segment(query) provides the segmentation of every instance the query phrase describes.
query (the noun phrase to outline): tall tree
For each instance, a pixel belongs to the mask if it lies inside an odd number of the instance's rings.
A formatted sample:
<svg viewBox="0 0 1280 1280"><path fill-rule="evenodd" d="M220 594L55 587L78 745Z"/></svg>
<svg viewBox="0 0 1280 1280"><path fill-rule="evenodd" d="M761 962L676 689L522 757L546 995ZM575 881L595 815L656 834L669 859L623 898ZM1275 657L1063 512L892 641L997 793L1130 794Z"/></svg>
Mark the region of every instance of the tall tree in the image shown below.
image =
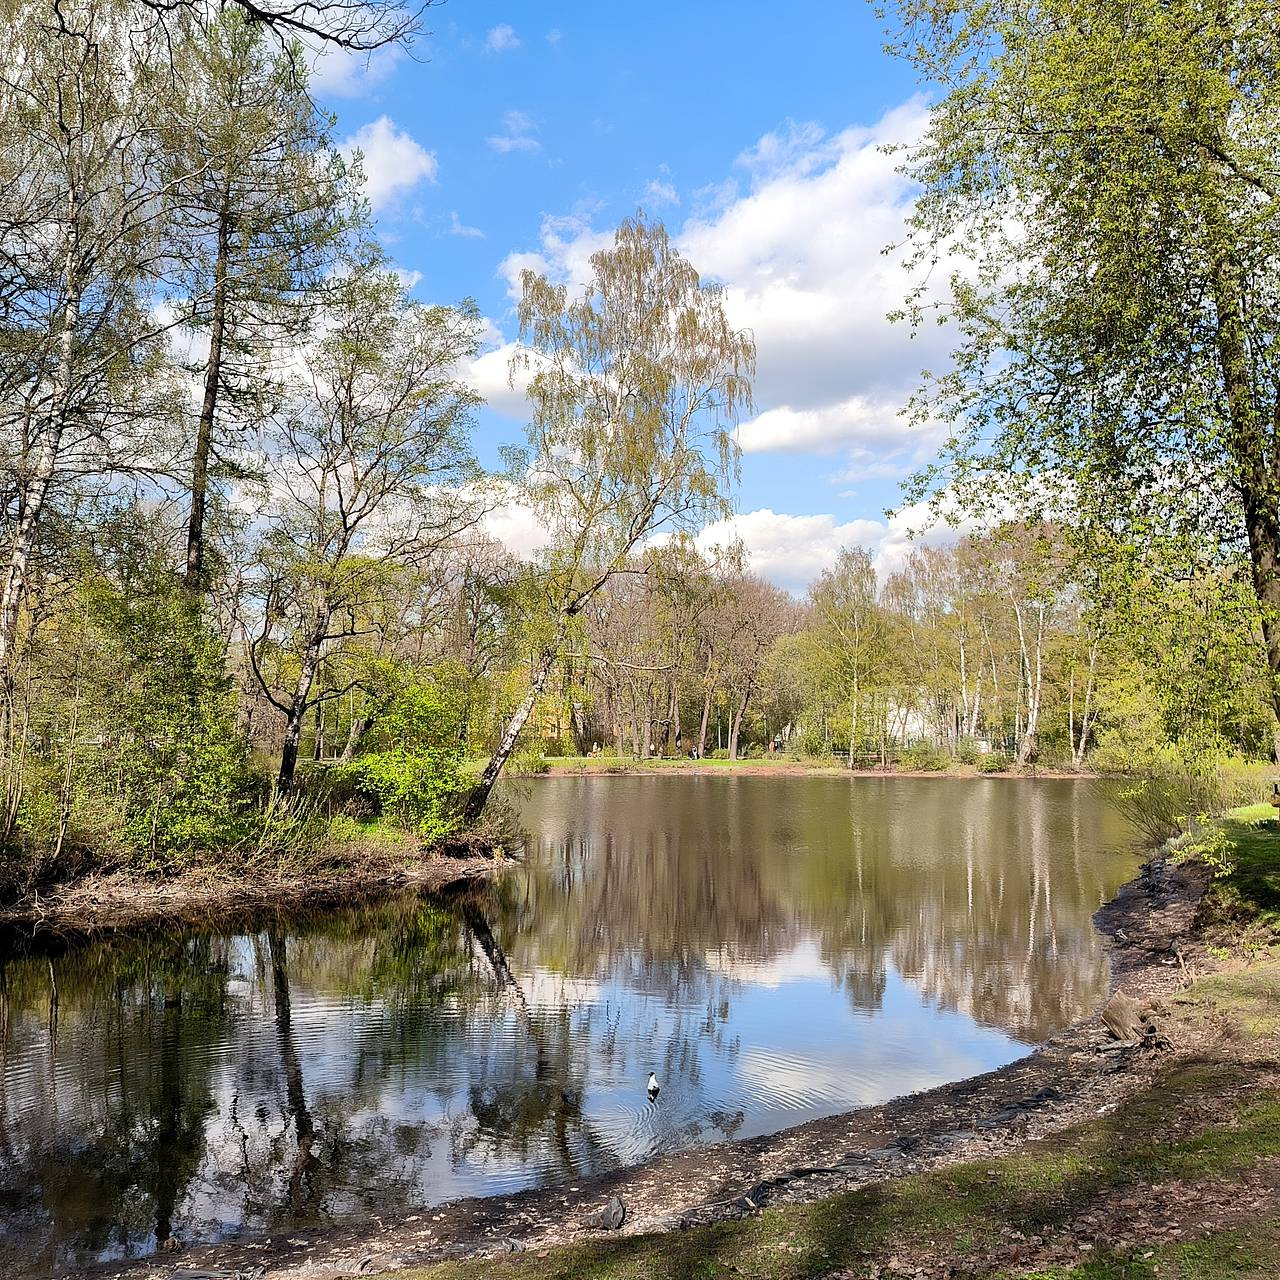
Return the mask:
<svg viewBox="0 0 1280 1280"><path fill-rule="evenodd" d="M207 340L191 469L185 580L192 591L206 587L206 518L211 471L221 460L219 446L231 443L226 423L237 415L254 420L265 412L282 343L298 342L323 294L324 277L355 214L345 199L345 165L329 144L329 122L318 115L287 53L271 46L261 27L233 8L178 51L180 78L186 89L164 131L178 173L176 243L185 311Z"/></svg>
<svg viewBox="0 0 1280 1280"><path fill-rule="evenodd" d="M570 626L594 594L625 568L634 551L659 530L689 530L729 513L726 489L736 473L737 453L731 432L740 411L749 405L755 352L752 337L731 327L719 288L705 284L672 245L662 224L637 218L622 223L612 246L592 256L592 277L581 292L528 271L522 278L521 337L529 348L531 421L522 469L524 498L552 535L544 573L547 639L532 662L527 693L516 708L465 809L470 821L478 817L545 684Z"/></svg>
<svg viewBox="0 0 1280 1280"><path fill-rule="evenodd" d="M262 690L285 719L278 788L292 787L304 719L319 697L336 693L316 683L321 665L333 648L374 632L377 611L395 600L388 590L403 571L424 565L480 514L463 487L476 473L466 437L476 396L459 380L460 365L478 349L479 321L472 308L427 307L408 300L396 275L376 260L352 264L327 308L324 336L313 344L275 423L269 521L261 552L263 598L260 625L248 646L248 656Z"/></svg>
<svg viewBox="0 0 1280 1280"><path fill-rule="evenodd" d="M1215 544L1219 561L1240 556L1251 573L1272 684L1272 705L1280 716L1280 429L1280 11L1268 0L1226 0L1209 8L1189 0L1142 0L1119 6L1095 0L899 0L898 49L947 91L909 168L922 187L913 225L922 262L959 253L971 261L953 276L949 310L959 340L953 364L915 402L918 414L941 414L953 427L941 467L920 478L919 486L997 509L1012 499L1026 512L1061 516L1086 551L1093 536L1122 526L1135 543L1170 531ZM919 321L933 312L932 298L921 291L910 306Z"/></svg>
<svg viewBox="0 0 1280 1280"><path fill-rule="evenodd" d="M0 568L0 668L8 678L41 531L49 512L80 482L140 460L136 445L161 415L154 376L163 366L165 325L152 306L163 265L164 225L172 194L157 140L167 96L158 72L163 51L158 41L127 30L120 0L96 0L53 15L6 0L3 13L10 40L0 79L0 227L4 227L0 263L0 430L3 434L5 550Z"/></svg>

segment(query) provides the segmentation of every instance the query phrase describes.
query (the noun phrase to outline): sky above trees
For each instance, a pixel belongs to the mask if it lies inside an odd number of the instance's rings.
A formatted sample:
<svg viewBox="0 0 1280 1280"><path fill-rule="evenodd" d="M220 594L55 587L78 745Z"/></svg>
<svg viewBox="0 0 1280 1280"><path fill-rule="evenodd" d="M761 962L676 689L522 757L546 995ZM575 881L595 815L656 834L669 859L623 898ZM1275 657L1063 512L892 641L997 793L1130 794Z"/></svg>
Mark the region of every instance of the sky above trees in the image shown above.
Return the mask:
<svg viewBox="0 0 1280 1280"><path fill-rule="evenodd" d="M482 462L497 466L499 446L519 438L526 414L522 393L506 384L521 270L529 266L573 281L586 279L588 255L611 241L616 224L639 206L666 222L676 242L703 274L726 283L732 320L755 331L759 357L755 414L741 426L742 482L734 525L759 572L793 590L803 588L849 543L867 547L883 571L898 567L916 519L883 514L899 501L899 479L932 455L941 437L897 417L922 368L941 365L949 343L941 328L916 338L886 319L908 287L897 256L882 251L900 237L911 191L880 146L916 138L926 112L907 67L886 57L871 6L812 2L786 8L713 0L693 6L541 5L455 0L427 12L428 34L409 52L383 50L369 58L328 51L317 60L313 88L338 119L337 136L362 153L383 240L422 300L446 302L472 295L486 318L486 346L470 375L487 402L476 441ZM532 520L518 510L496 513L492 530L518 550L537 539ZM704 544L729 539L723 524L702 535Z"/></svg>

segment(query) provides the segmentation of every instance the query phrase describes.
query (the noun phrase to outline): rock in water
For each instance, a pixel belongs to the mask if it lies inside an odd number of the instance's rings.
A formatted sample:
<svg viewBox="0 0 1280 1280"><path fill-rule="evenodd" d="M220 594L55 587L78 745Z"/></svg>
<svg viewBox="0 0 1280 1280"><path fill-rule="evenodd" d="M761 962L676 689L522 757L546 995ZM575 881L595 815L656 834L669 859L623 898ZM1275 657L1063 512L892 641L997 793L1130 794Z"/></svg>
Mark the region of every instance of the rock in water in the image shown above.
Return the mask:
<svg viewBox="0 0 1280 1280"><path fill-rule="evenodd" d="M623 1201L619 1197L615 1196L610 1198L606 1205L599 1210L587 1216L584 1220L584 1226L612 1231L617 1230L621 1227L625 1219L626 1211Z"/></svg>

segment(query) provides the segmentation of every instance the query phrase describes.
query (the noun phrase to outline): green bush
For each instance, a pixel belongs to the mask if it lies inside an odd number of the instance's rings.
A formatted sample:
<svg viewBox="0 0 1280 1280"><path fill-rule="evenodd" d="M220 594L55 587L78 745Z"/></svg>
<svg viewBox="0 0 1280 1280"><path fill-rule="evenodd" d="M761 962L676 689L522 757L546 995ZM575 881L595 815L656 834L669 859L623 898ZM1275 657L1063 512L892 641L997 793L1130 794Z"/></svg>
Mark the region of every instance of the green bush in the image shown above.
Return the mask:
<svg viewBox="0 0 1280 1280"><path fill-rule="evenodd" d="M952 760L950 754L926 741L909 746L902 751L899 757L899 767L907 771L935 772L945 770L951 766Z"/></svg>
<svg viewBox="0 0 1280 1280"><path fill-rule="evenodd" d="M549 773L550 766L540 753L532 749L526 749L516 753L511 757L510 764L511 772L518 775L539 775Z"/></svg>
<svg viewBox="0 0 1280 1280"><path fill-rule="evenodd" d="M457 730L456 717L436 686L428 681L417 681L402 687L368 735L369 748L349 764L331 769L331 785L340 786L349 779L357 793L373 801L379 814L420 835L428 843L438 842L457 830L461 797L468 787L461 772L462 749Z"/></svg>
<svg viewBox="0 0 1280 1280"><path fill-rule="evenodd" d="M981 751L977 739L966 737L960 740L957 750L957 759L964 764L978 767L985 754Z"/></svg>
<svg viewBox="0 0 1280 1280"><path fill-rule="evenodd" d="M1009 767L1010 761L1003 753L993 751L978 755L975 762L978 773L989 774L1003 771Z"/></svg>

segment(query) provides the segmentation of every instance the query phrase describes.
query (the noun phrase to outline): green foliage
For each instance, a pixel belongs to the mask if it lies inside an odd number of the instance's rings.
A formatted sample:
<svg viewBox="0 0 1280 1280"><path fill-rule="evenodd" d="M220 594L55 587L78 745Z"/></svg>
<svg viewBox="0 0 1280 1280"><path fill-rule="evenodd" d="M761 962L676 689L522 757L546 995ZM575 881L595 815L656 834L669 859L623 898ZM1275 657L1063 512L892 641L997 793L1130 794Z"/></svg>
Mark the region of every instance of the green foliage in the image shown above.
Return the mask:
<svg viewBox="0 0 1280 1280"><path fill-rule="evenodd" d="M1009 767L1010 761L1002 752L991 751L986 753L978 755L974 763L978 772L982 774L989 774L1003 771Z"/></svg>
<svg viewBox="0 0 1280 1280"><path fill-rule="evenodd" d="M899 768L908 771L931 772L944 771L952 765L952 759L947 752L929 743L922 742L909 746L902 751L899 757Z"/></svg>
<svg viewBox="0 0 1280 1280"><path fill-rule="evenodd" d="M511 766L514 773L522 776L547 774L550 767L548 763L538 751L530 748L518 752L512 757Z"/></svg>
<svg viewBox="0 0 1280 1280"><path fill-rule="evenodd" d="M224 668L223 645L204 620L197 602L185 592L152 549L147 522L134 512L111 526L99 552L102 568L87 573L59 618L60 641L50 659L49 683L27 711L34 731L47 737L48 755L24 770L17 832L36 847L77 843L114 847L163 862L231 844L242 838L259 786L251 771L244 739L236 723L236 702Z"/></svg>
<svg viewBox="0 0 1280 1280"><path fill-rule="evenodd" d="M399 689L369 735L367 749L348 765L334 767L335 782L350 777L357 792L369 798L376 806L377 812L419 835L427 843L436 843L456 831L459 821L459 803L468 786L462 776L462 745L458 737L458 713L430 680L409 681Z"/></svg>

